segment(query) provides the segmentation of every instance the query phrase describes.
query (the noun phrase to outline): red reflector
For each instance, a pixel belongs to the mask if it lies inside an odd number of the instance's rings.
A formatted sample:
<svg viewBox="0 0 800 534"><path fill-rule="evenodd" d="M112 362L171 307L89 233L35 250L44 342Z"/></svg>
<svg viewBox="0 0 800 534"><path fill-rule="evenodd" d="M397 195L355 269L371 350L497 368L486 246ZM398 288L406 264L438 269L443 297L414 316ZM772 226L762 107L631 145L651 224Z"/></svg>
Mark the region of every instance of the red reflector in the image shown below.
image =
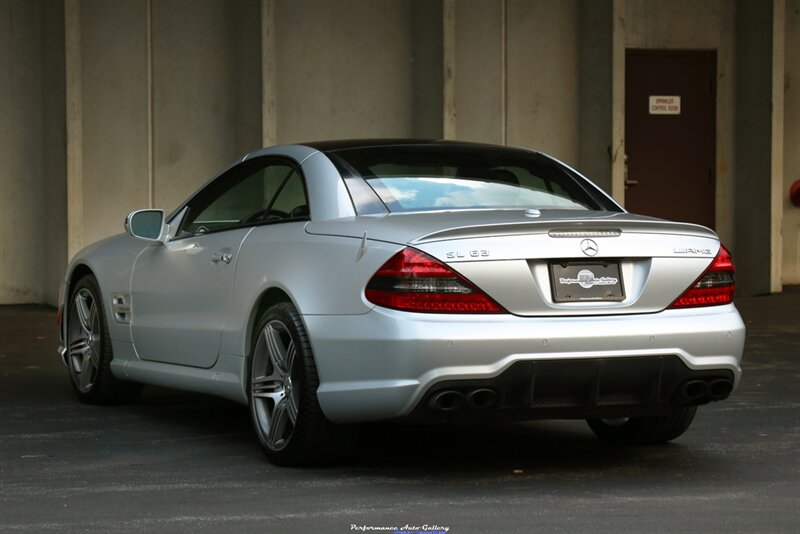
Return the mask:
<svg viewBox="0 0 800 534"><path fill-rule="evenodd" d="M56 320L56 324L59 328L61 326L62 322L63 310L63 306L59 306L58 308Z"/></svg>
<svg viewBox="0 0 800 534"><path fill-rule="evenodd" d="M502 307L465 278L446 265L426 254L413 248L405 248L388 260L375 274L369 282L365 290L366 298L371 302L379 306L406 311L434 313L507 313Z"/></svg>
<svg viewBox="0 0 800 534"><path fill-rule="evenodd" d="M735 289L735 267L730 254L726 248L721 245L718 253L713 262L691 287L686 290L682 295L671 304L669 308L680 308L710 306L727 304L732 302Z"/></svg>

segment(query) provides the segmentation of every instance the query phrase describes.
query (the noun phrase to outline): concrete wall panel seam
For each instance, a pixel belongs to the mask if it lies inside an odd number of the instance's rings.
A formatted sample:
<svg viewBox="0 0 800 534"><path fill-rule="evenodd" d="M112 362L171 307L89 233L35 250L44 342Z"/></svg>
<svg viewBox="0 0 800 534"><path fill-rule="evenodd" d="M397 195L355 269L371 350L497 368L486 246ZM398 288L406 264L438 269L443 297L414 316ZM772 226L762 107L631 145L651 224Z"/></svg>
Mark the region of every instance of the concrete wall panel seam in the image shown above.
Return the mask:
<svg viewBox="0 0 800 534"><path fill-rule="evenodd" d="M458 135L457 120L457 104L455 100L456 38L456 5L455 0L443 0L442 6L443 12L443 113L443 139L456 139Z"/></svg>
<svg viewBox="0 0 800 534"><path fill-rule="evenodd" d="M154 139L154 118L153 95L154 80L153 79L153 44L152 21L152 0L147 0L146 21L146 30L147 34L146 41L147 71L147 136L148 184L148 208L155 208L155 182Z"/></svg>
<svg viewBox="0 0 800 534"><path fill-rule="evenodd" d="M783 213L784 131L785 26L785 0L773 0L772 73L772 124L771 133L770 228L770 289L772 293L782 292L781 272L783 264L782 258L783 242L781 234Z"/></svg>
<svg viewBox="0 0 800 534"><path fill-rule="evenodd" d="M275 55L274 0L261 0L261 29L262 107L262 146L271 146L277 144L277 116L275 110L277 104L276 100L275 69Z"/></svg>
<svg viewBox="0 0 800 534"><path fill-rule="evenodd" d="M66 91L67 109L66 120L67 142L67 223L68 259L72 258L83 246L83 217L84 213L83 202L83 140L82 123L83 119L82 96L81 7L79 0L65 0L65 35Z"/></svg>
<svg viewBox="0 0 800 534"><path fill-rule="evenodd" d="M501 104L502 108L501 115L502 119L501 134L501 144L508 145L508 0L502 0L500 21L501 27L501 82L502 86L501 91L502 95Z"/></svg>
<svg viewBox="0 0 800 534"><path fill-rule="evenodd" d="M625 187L625 85L626 11L626 0L613 0L612 55L612 133L611 156L611 196L624 207Z"/></svg>

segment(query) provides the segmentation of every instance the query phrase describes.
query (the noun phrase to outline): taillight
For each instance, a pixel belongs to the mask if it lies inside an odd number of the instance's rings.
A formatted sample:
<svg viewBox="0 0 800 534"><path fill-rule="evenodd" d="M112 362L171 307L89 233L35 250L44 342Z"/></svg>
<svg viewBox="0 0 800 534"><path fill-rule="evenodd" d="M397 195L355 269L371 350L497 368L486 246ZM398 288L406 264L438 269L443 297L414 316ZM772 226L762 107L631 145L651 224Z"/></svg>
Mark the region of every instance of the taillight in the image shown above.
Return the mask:
<svg viewBox="0 0 800 534"><path fill-rule="evenodd" d="M59 306L58 308L56 320L56 324L59 328L61 326L62 322L63 310L63 306Z"/></svg>
<svg viewBox="0 0 800 534"><path fill-rule="evenodd" d="M670 308L680 308L709 306L727 304L732 302L735 289L735 267L729 252L722 244L717 255L711 264L696 282L671 304Z"/></svg>
<svg viewBox="0 0 800 534"><path fill-rule="evenodd" d="M365 293L368 300L379 306L406 311L433 313L506 313L506 310L466 279L443 263L420 251L412 248L405 248L390 258L375 274L368 283Z"/></svg>

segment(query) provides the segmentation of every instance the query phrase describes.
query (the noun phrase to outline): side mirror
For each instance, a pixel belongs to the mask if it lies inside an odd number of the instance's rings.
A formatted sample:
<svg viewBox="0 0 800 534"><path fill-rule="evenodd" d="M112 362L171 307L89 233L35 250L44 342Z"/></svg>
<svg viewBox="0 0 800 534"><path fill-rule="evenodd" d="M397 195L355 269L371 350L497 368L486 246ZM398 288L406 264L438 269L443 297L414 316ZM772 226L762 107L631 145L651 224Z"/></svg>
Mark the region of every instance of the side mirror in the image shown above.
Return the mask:
<svg viewBox="0 0 800 534"><path fill-rule="evenodd" d="M141 210L133 211L126 217L125 226L126 231L130 236L150 241L160 241L164 233L164 210L152 209Z"/></svg>

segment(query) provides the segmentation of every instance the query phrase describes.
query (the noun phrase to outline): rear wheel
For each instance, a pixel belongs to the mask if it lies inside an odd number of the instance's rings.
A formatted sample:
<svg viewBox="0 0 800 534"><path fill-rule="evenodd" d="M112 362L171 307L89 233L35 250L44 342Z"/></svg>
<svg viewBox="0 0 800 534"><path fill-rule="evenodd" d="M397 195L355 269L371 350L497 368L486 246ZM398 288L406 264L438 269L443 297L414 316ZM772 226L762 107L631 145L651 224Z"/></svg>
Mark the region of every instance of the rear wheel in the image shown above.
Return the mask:
<svg viewBox="0 0 800 534"><path fill-rule="evenodd" d="M98 283L93 276L88 275L78 281L71 292L66 331L67 361L73 389L81 401L90 404L114 404L132 401L141 393L142 385L138 383L119 381L112 374L110 368L113 352Z"/></svg>
<svg viewBox="0 0 800 534"><path fill-rule="evenodd" d="M688 429L694 418L696 411L696 406L674 407L670 413L664 416L639 417L635 418L588 419L587 423L594 433L602 440L611 443L629 445L643 445L663 443L670 441L680 436Z"/></svg>
<svg viewBox="0 0 800 534"><path fill-rule="evenodd" d="M281 465L298 465L325 462L340 456L351 445L352 437L346 428L332 424L322 413L316 394L319 383L316 367L308 338L298 312L290 303L279 303L269 308L257 323L254 335L250 374L250 404L252 420L263 451L275 463Z"/></svg>

